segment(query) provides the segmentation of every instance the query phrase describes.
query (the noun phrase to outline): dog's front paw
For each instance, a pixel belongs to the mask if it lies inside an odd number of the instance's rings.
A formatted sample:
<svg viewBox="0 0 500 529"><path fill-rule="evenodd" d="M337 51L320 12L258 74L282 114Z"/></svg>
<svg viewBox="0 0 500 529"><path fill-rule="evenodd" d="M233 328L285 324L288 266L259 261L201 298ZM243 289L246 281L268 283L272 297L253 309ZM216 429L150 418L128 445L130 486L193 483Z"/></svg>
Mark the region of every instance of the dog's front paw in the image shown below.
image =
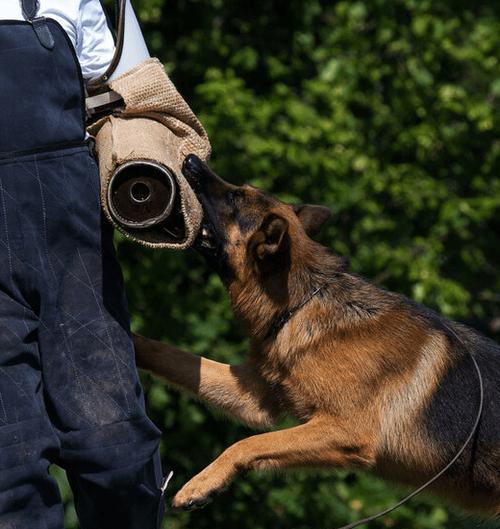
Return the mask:
<svg viewBox="0 0 500 529"><path fill-rule="evenodd" d="M184 495L184 493L180 494L182 490L174 497L172 501L172 505L174 508L187 510L189 511L205 507L207 505L212 501L211 495L207 495L203 496L188 494Z"/></svg>
<svg viewBox="0 0 500 529"><path fill-rule="evenodd" d="M213 472L209 467L190 480L175 496L172 501L173 508L181 508L187 510L191 510L204 507L212 501L214 495L221 492L227 488L232 476L232 472Z"/></svg>

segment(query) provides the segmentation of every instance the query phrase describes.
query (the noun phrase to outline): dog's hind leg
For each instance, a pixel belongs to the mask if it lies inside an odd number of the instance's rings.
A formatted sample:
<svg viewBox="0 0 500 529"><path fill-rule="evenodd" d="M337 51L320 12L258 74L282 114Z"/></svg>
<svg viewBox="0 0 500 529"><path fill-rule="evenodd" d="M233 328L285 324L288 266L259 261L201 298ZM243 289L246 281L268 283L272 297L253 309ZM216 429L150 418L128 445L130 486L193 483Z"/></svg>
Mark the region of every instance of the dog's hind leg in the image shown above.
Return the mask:
<svg viewBox="0 0 500 529"><path fill-rule="evenodd" d="M273 396L269 387L250 363L234 366L213 361L181 350L158 341L135 334L133 336L136 354L136 362L139 367L147 369L164 378L170 383L188 391L206 403L215 407L250 426L264 428L273 426L279 414L277 399Z"/></svg>
<svg viewBox="0 0 500 529"><path fill-rule="evenodd" d="M375 452L369 436L349 431L348 425L340 425L336 420L329 417L312 418L308 423L288 429L266 433L250 437L236 443L223 452L216 460L186 484L176 495L173 500L174 507L191 509L208 503L212 495L226 488L238 473L249 470L284 469L311 467L366 468L371 467L375 460Z"/></svg>

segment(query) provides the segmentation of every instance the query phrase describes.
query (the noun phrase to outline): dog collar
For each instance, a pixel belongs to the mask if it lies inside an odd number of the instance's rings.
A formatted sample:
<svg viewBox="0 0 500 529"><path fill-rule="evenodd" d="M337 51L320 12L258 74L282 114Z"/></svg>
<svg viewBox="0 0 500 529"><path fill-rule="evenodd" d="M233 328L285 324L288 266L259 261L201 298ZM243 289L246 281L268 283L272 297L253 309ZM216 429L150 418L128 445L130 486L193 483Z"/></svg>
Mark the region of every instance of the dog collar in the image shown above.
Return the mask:
<svg viewBox="0 0 500 529"><path fill-rule="evenodd" d="M293 316L297 312L301 309L321 291L332 283L333 279L339 276L342 272L336 272L328 282L326 282L312 290L306 297L306 298L297 305L289 309L284 310L275 317L264 339L266 340L272 337L276 337L285 325Z"/></svg>

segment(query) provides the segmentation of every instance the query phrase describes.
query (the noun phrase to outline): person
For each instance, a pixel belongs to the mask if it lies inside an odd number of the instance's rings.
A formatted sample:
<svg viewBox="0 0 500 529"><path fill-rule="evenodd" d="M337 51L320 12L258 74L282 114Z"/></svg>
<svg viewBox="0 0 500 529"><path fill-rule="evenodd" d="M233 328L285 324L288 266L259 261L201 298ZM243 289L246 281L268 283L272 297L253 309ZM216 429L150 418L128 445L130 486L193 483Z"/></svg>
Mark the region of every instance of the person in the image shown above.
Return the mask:
<svg viewBox="0 0 500 529"><path fill-rule="evenodd" d="M163 511L159 449L160 432L146 415L143 394L135 365L129 314L122 273L114 247L112 225L103 217L100 201L100 179L91 143L86 139L84 105L84 80L100 75L106 69L115 49L99 0L1 0L0 8L0 255L0 528L60 529L63 525L63 510L57 484L47 471L53 462L65 469L73 494L81 529L147 529L160 527Z"/></svg>

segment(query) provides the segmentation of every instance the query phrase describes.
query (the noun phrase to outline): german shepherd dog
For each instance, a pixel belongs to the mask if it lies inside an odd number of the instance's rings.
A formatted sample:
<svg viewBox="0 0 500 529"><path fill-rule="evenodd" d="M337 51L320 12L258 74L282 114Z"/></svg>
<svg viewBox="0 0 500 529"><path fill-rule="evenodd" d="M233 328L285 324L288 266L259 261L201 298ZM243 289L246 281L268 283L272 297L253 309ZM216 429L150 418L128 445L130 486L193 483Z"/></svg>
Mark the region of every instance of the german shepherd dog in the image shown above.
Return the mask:
<svg viewBox="0 0 500 529"><path fill-rule="evenodd" d="M227 287L236 316L244 323L252 340L247 360L240 365L225 365L137 335L134 337L138 364L248 425L260 429L270 429L285 413L298 419L298 426L251 436L230 446L213 462L181 488L173 500L174 507L191 508L203 506L242 472L253 470L324 467L369 469L384 478L407 485L421 485L444 467L453 458L470 434L477 416L480 397L478 377L470 353L475 357L484 378L484 410L474 437L455 464L432 486L432 490L466 509L494 517L500 516L500 346L462 324L450 321L396 293L383 290L348 270L346 260L312 239L331 214L326 207L306 205L291 206L249 185L236 186L224 181L194 155L187 158L182 169L196 190L205 212L205 226L197 246L218 273Z"/></svg>

